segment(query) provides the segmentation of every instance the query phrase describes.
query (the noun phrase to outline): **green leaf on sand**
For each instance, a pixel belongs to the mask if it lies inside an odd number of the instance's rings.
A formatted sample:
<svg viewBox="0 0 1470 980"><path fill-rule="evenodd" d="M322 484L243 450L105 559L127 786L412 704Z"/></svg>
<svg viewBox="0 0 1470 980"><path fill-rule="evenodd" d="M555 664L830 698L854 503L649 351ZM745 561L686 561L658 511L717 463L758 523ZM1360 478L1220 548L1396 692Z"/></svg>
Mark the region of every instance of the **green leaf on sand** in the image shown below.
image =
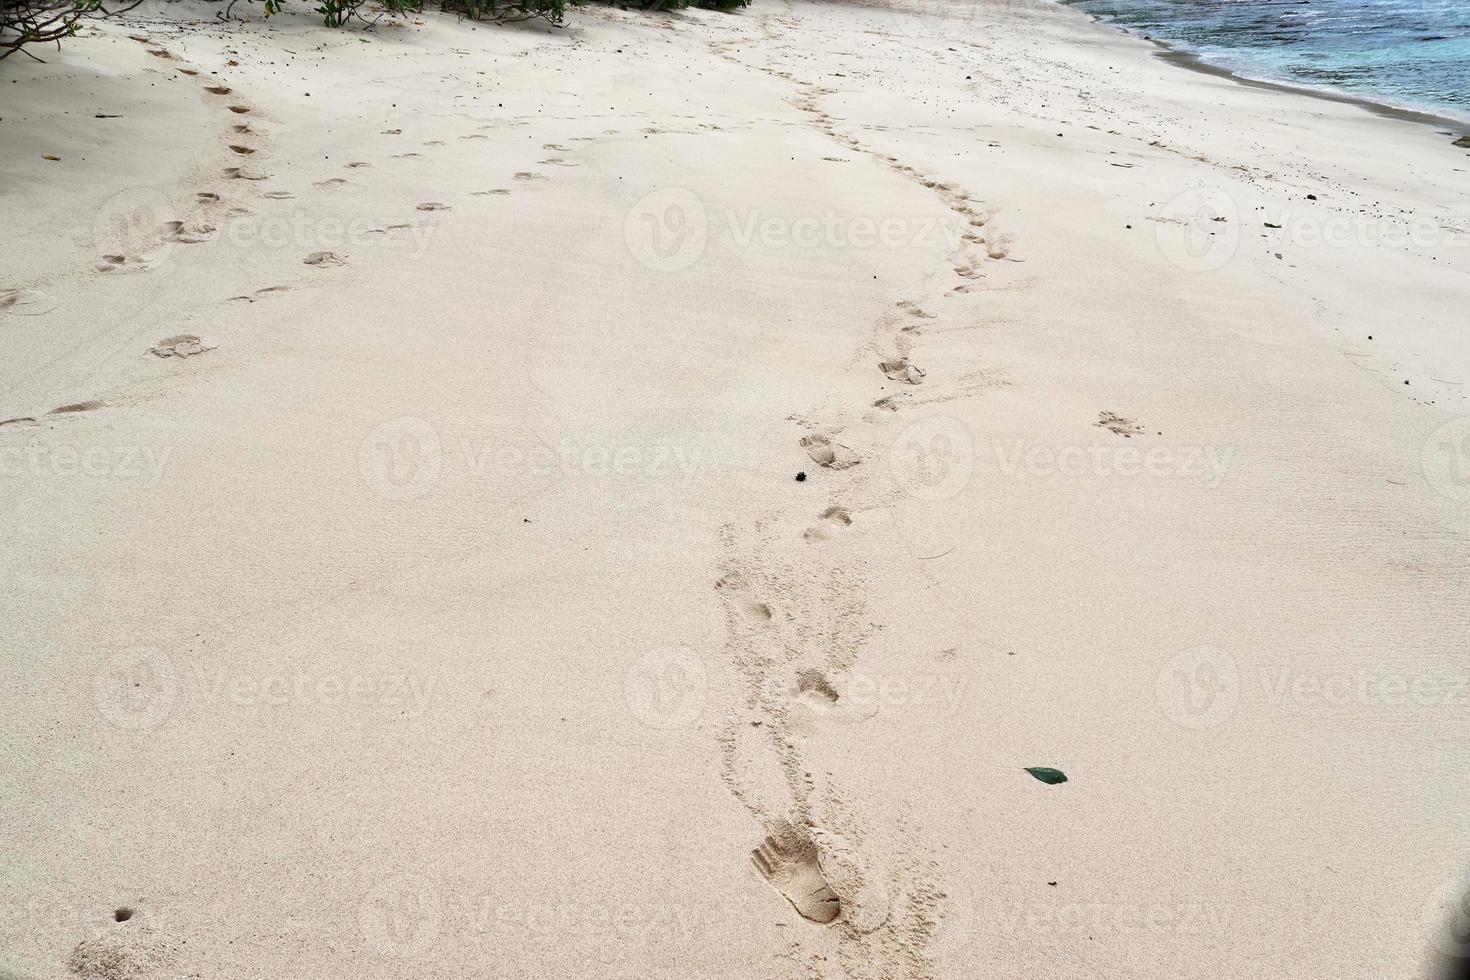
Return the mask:
<svg viewBox="0 0 1470 980"><path fill-rule="evenodd" d="M1024 770L1040 781L1049 785L1053 785L1066 782L1068 777L1059 770L1047 767L1028 767Z"/></svg>

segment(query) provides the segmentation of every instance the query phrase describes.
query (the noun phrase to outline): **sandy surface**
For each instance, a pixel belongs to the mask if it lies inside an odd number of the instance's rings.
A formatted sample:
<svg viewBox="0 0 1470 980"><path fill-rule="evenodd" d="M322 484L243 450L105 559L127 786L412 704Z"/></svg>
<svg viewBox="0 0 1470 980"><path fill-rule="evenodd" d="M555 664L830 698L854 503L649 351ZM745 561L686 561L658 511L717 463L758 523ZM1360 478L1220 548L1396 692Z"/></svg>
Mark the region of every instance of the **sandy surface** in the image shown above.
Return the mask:
<svg viewBox="0 0 1470 980"><path fill-rule="evenodd" d="M568 30L483 28L435 15L365 33L320 29L310 14L227 26L157 7L0 70L1 416L0 716L1 976L34 977L1416 977L1464 869L1469 782L1470 348L1465 341L1468 154L1432 128L1184 70L1070 10L1030 4L893 6L758 0L739 15L579 11ZM1070 777L1048 786L1023 770L1041 765Z"/></svg>

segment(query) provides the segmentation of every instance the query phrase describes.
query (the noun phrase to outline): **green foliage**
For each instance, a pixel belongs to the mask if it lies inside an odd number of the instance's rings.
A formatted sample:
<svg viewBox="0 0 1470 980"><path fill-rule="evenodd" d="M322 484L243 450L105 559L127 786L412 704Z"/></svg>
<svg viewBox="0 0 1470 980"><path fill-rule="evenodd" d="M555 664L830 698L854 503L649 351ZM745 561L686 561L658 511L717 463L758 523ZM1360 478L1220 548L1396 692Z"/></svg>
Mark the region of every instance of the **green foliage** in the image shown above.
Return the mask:
<svg viewBox="0 0 1470 980"><path fill-rule="evenodd" d="M1062 771L1049 767L1028 767L1024 770L1038 780L1049 785L1054 785L1067 782L1068 778Z"/></svg>
<svg viewBox="0 0 1470 980"><path fill-rule="evenodd" d="M498 23L512 23L540 18L556 26L564 22L567 0L441 0L443 9L457 12L469 19L490 21ZM586 0L572 0L572 4L579 4Z"/></svg>
<svg viewBox="0 0 1470 980"><path fill-rule="evenodd" d="M75 33L81 20L87 16L108 14L101 0L0 0L0 60L22 50L25 46L49 42L56 42Z"/></svg>

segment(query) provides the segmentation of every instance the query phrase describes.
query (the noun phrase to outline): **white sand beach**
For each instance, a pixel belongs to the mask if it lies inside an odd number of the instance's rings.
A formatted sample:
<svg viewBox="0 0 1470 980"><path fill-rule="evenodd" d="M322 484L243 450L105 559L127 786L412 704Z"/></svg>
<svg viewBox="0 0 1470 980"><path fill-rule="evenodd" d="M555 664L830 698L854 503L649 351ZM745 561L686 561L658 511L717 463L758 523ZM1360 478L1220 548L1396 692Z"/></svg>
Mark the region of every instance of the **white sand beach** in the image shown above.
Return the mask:
<svg viewBox="0 0 1470 980"><path fill-rule="evenodd" d="M1049 3L757 1L735 14L577 8L565 28L477 25L434 10L403 23L331 31L302 3L284 13L151 3L0 68L0 499L0 713L1 977L963 978L1422 977L1443 943L1435 923L1464 882L1470 770L1470 345L1466 341L1470 154L1447 129L1178 67L1151 44Z"/></svg>

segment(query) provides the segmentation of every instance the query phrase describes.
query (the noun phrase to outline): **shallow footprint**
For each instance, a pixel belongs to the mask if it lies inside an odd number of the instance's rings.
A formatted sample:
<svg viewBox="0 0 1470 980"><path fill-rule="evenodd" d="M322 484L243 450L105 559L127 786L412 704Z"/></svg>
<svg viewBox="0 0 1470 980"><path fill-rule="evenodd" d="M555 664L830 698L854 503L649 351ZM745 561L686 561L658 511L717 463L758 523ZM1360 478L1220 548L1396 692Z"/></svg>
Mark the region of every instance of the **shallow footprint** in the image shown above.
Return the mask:
<svg viewBox="0 0 1470 980"><path fill-rule="evenodd" d="M7 314L29 316L43 315L55 308L55 303L42 291L30 289L16 289L12 290L0 290L0 313Z"/></svg>
<svg viewBox="0 0 1470 980"><path fill-rule="evenodd" d="M186 358L207 352L216 348L219 344L191 335L176 335L159 341L148 352L160 358L178 357Z"/></svg>
<svg viewBox="0 0 1470 980"><path fill-rule="evenodd" d="M830 924L841 916L841 901L822 873L816 846L808 832L783 820L752 854L752 861L762 876L786 898L804 919L820 924Z"/></svg>
<svg viewBox="0 0 1470 980"><path fill-rule="evenodd" d="M804 532L804 539L809 542L827 540L831 538L834 531L851 525L852 521L850 513L845 507L837 506L832 506L823 511L819 517L818 522Z"/></svg>
<svg viewBox="0 0 1470 980"><path fill-rule="evenodd" d="M347 257L339 253L328 251L317 251L309 254L301 260L305 264L321 268L342 266L347 264Z"/></svg>
<svg viewBox="0 0 1470 980"><path fill-rule="evenodd" d="M439 202L426 202L417 205L416 209L420 211L430 212L431 211L445 211L450 210L450 206Z"/></svg>
<svg viewBox="0 0 1470 980"><path fill-rule="evenodd" d="M515 180L539 180L546 179L544 175L532 172L517 172L513 175Z"/></svg>
<svg viewBox="0 0 1470 980"><path fill-rule="evenodd" d="M797 692L800 699L807 704L814 707L827 708L834 706L840 698L837 691L820 671L812 669L800 671L797 677Z"/></svg>
<svg viewBox="0 0 1470 980"><path fill-rule="evenodd" d="M841 470L854 466L861 462L861 457L851 448L836 442L823 433L814 433L800 439L800 443L812 461L825 468Z"/></svg>
<svg viewBox="0 0 1470 980"><path fill-rule="evenodd" d="M905 359L897 359L880 362L879 369L887 379L911 385L921 384L926 373L920 368L911 364Z"/></svg>

